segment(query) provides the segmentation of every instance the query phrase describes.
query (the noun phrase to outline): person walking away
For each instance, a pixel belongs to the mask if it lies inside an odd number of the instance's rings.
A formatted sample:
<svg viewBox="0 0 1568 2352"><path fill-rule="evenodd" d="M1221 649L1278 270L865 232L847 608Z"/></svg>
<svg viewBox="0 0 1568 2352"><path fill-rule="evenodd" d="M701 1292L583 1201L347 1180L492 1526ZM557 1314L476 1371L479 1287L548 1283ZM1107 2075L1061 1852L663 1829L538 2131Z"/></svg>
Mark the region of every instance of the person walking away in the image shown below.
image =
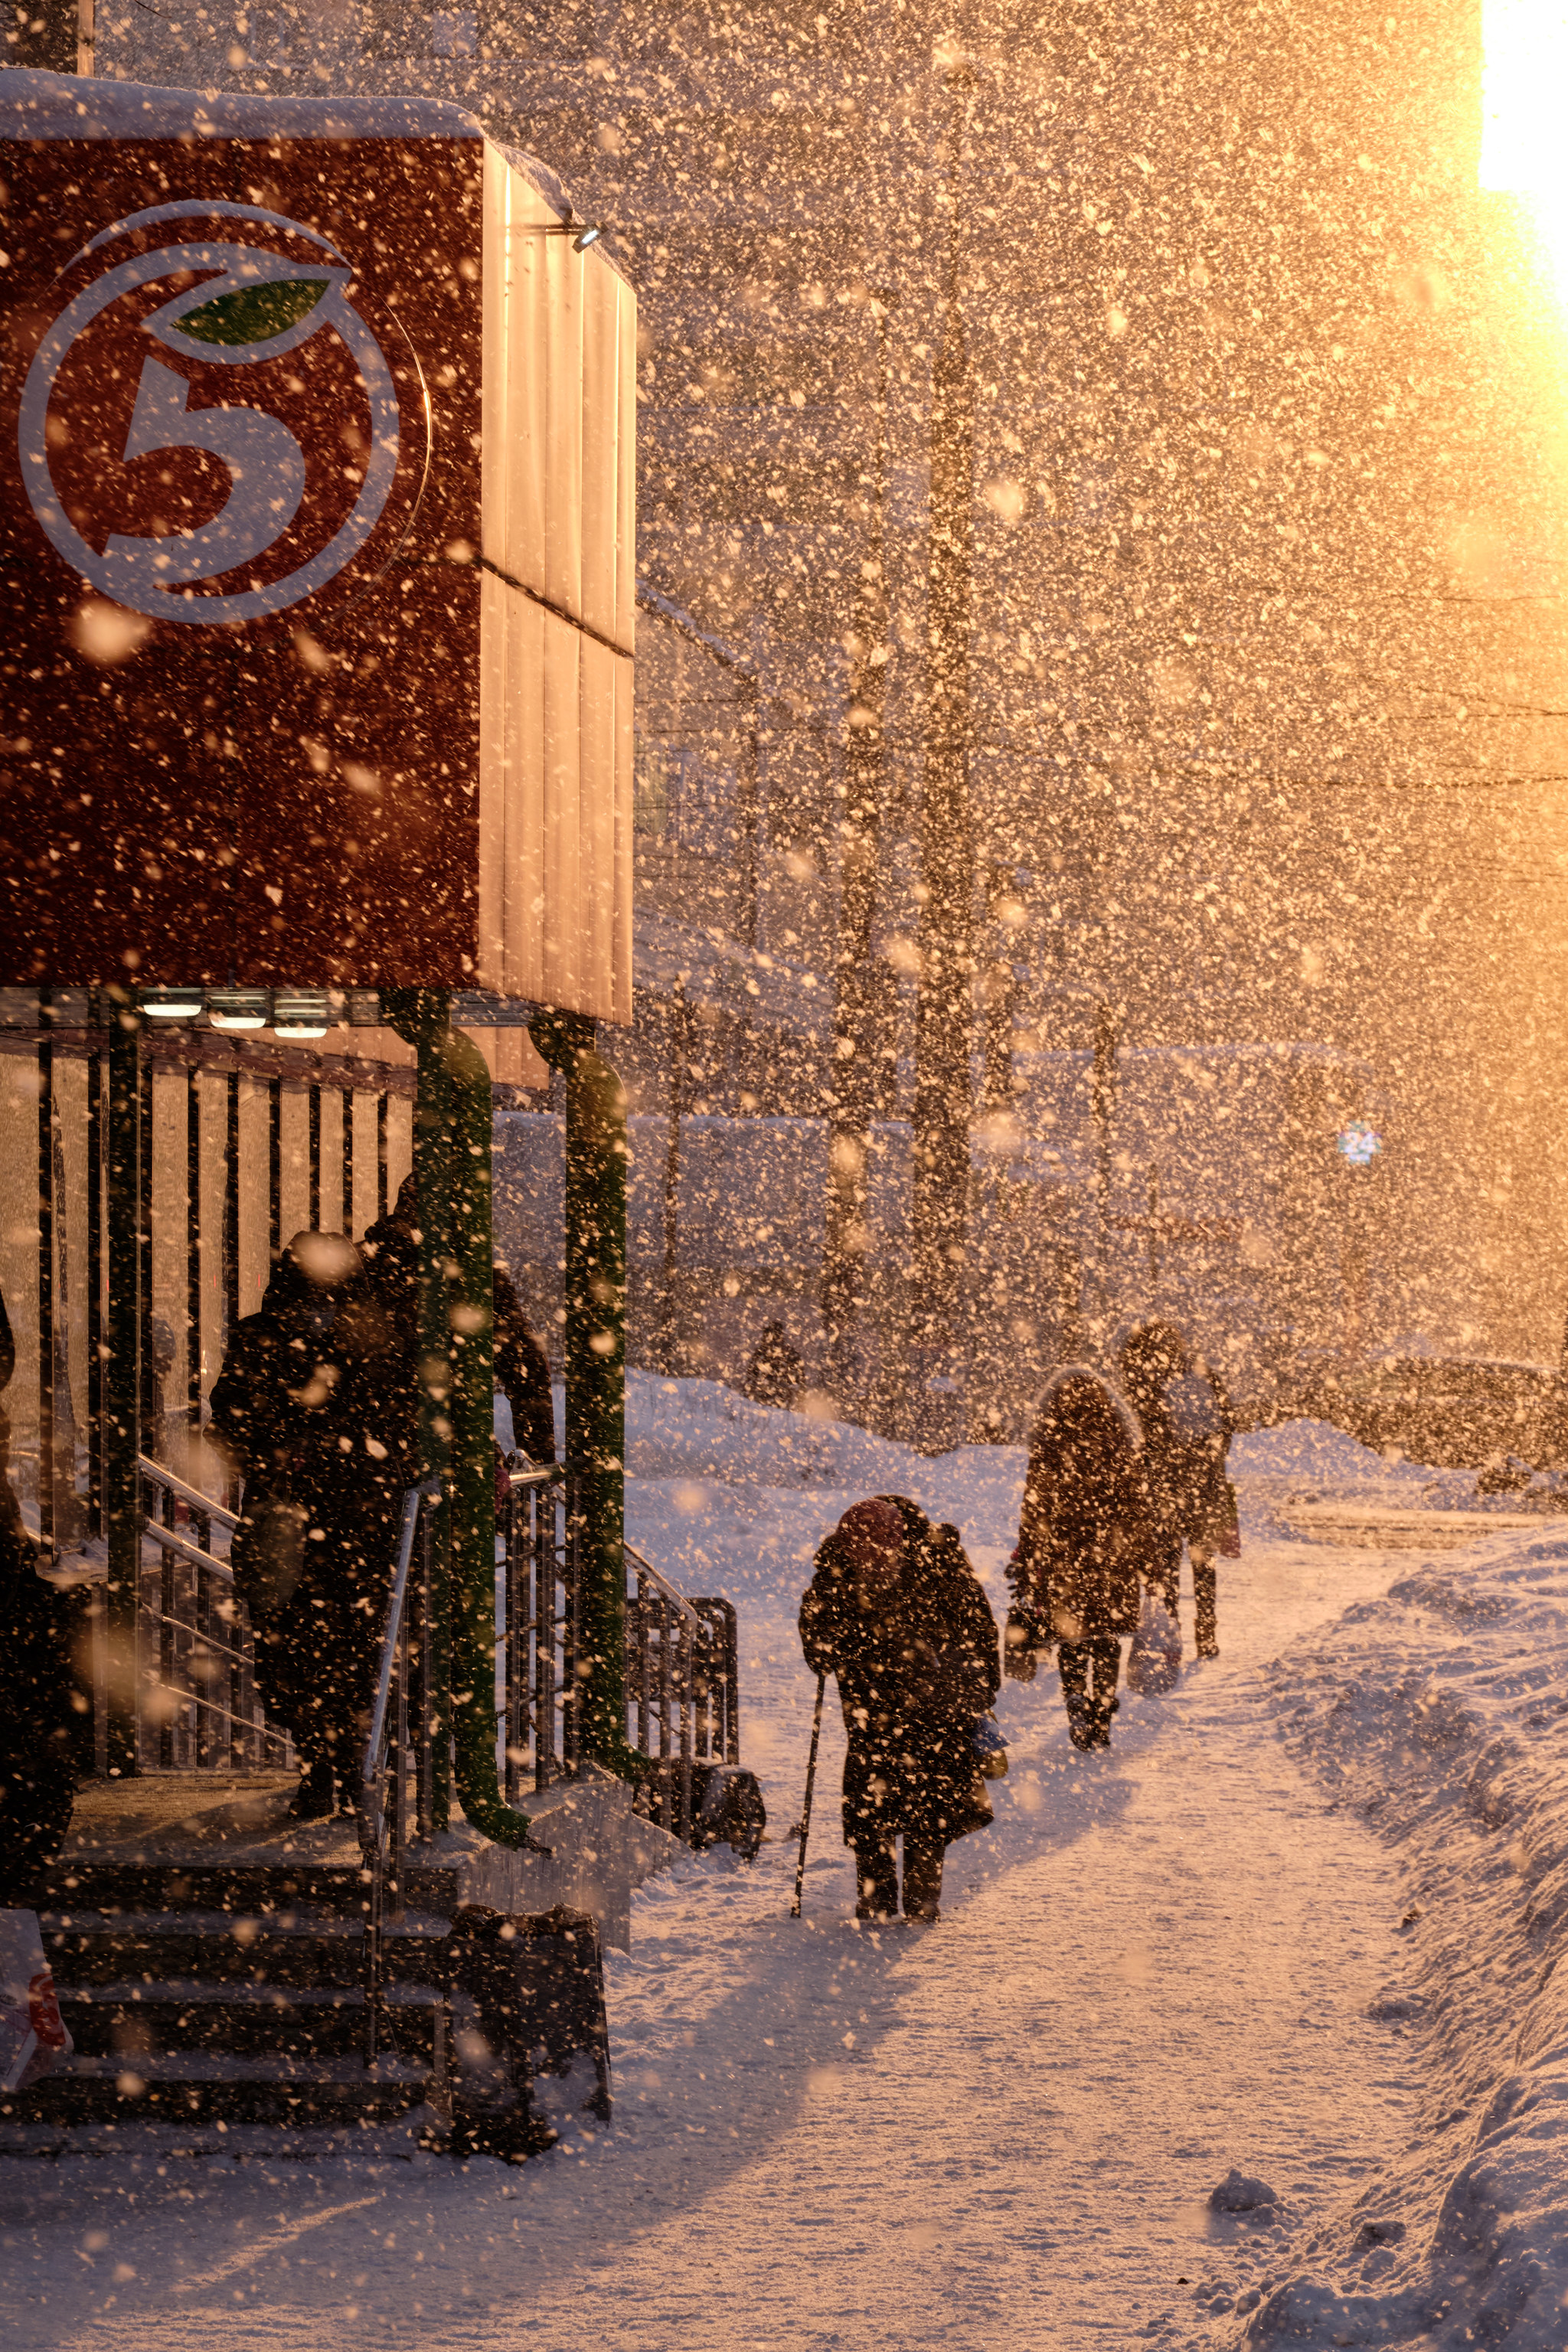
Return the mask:
<svg viewBox="0 0 1568 2352"><path fill-rule="evenodd" d="M764 1324L750 1360L742 1388L746 1399L770 1408L794 1409L805 1384L805 1365L800 1354L788 1339L782 1319L772 1319Z"/></svg>
<svg viewBox="0 0 1568 2352"><path fill-rule="evenodd" d="M945 1845L990 1822L993 1813L973 1745L976 1726L994 1701L1000 1681L996 1622L952 1526L934 1526L910 1500L882 1495L851 1507L819 1549L798 1623L805 1658L814 1673L837 1675L848 1744L843 1783L844 1840L856 1854L858 1919L892 1919L899 1910L897 1842L903 1839L903 1910L910 1921L938 1921Z"/></svg>
<svg viewBox="0 0 1568 2352"><path fill-rule="evenodd" d="M1151 1538L1144 1573L1159 1589L1177 1622L1182 1549L1184 1543L1193 1567L1196 1648L1199 1657L1218 1656L1216 1551L1234 1523L1234 1505L1225 1466L1236 1418L1219 1376L1194 1359L1184 1332L1163 1318L1136 1325L1122 1338L1118 1359L1123 1387L1143 1431L1145 1475L1151 1496Z"/></svg>
<svg viewBox="0 0 1568 2352"><path fill-rule="evenodd" d="M492 1310L495 1388L505 1397L511 1417L514 1442L536 1467L552 1465L556 1460L555 1425L549 1360L545 1349L530 1328L509 1266L498 1260L492 1273Z"/></svg>
<svg viewBox="0 0 1568 2352"><path fill-rule="evenodd" d="M1034 1652L1055 1645L1071 1743L1079 1751L1109 1748L1121 1665L1121 1638L1136 1629L1140 1599L1138 1558L1148 1538L1149 1502L1142 1471L1140 1433L1135 1414L1111 1383L1085 1365L1066 1365L1052 1373L1037 1411L1031 1435L1017 1547L1008 1571L1014 1599L1008 1626L1010 1673L1032 1680Z"/></svg>
<svg viewBox="0 0 1568 2352"><path fill-rule="evenodd" d="M317 1818L333 1811L335 1772L348 1773L334 1702L346 1635L325 1534L331 1492L343 1457L331 1408L342 1374L331 1349L339 1294L363 1269L359 1253L343 1235L304 1231L295 1235L279 1259L258 1312L237 1324L212 1392L210 1436L245 1484L231 1557L237 1592L249 1612L256 1635L256 1681L267 1710L289 1731L300 1758L302 1781L289 1810L297 1819Z"/></svg>

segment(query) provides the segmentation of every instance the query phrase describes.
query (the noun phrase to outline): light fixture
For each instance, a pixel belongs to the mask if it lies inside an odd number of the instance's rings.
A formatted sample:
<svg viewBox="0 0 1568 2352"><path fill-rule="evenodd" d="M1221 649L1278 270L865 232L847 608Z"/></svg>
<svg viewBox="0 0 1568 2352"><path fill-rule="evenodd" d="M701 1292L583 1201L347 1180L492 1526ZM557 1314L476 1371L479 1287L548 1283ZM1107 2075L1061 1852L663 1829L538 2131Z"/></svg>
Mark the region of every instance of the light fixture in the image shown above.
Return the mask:
<svg viewBox="0 0 1568 2352"><path fill-rule="evenodd" d="M277 1036L296 1039L315 1039L324 1036L331 1025L331 1005L325 991L279 991L274 993L272 1026Z"/></svg>
<svg viewBox="0 0 1568 2352"><path fill-rule="evenodd" d="M269 993L266 989L237 988L213 989L207 992L207 1008L212 1025L216 1029L233 1031L253 1031L266 1028L270 1015Z"/></svg>
<svg viewBox="0 0 1568 2352"><path fill-rule="evenodd" d="M532 233L571 237L574 251L584 252L600 240L605 233L605 225L601 223L585 223L570 216L566 221L549 225Z"/></svg>
<svg viewBox="0 0 1568 2352"><path fill-rule="evenodd" d="M141 1008L148 1017L166 1020L200 1021L205 1004L205 990L199 986L150 986L140 990Z"/></svg>

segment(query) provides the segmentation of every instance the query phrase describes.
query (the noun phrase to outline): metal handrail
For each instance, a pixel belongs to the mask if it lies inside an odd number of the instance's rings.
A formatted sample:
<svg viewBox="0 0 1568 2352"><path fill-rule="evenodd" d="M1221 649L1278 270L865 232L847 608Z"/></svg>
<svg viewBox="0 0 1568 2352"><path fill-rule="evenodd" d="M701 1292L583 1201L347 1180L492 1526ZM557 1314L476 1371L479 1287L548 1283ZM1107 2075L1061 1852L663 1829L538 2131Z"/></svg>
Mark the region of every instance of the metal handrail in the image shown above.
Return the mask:
<svg viewBox="0 0 1568 2352"><path fill-rule="evenodd" d="M442 1489L437 1482L428 1482L405 1490L393 1586L384 1629L372 1723L361 1777L366 1801L360 1813L360 1831L368 1863L375 1866L371 1849L373 1810L371 1801L378 1792L384 1759L392 1677L401 1635L408 1576L421 1500L439 1499Z"/></svg>
<svg viewBox="0 0 1568 2352"><path fill-rule="evenodd" d="M230 1586L234 1583L233 1570L228 1563L217 1558L175 1530L143 1514L142 1533L164 1549L191 1559Z"/></svg>
<svg viewBox="0 0 1568 2352"><path fill-rule="evenodd" d="M183 1500L201 1516L208 1517L232 1531L240 1524L238 1517L197 1489L185 1483L164 1467L143 1454L138 1454L138 1467L142 1477L166 1489L178 1499Z"/></svg>
<svg viewBox="0 0 1568 2352"><path fill-rule="evenodd" d="M630 1544L623 1540L623 1553L640 1575L652 1583L662 1598L678 1610L691 1626L706 1637L708 1631L706 1622L669 1580L655 1568Z"/></svg>
<svg viewBox="0 0 1568 2352"><path fill-rule="evenodd" d="M443 1491L439 1481L427 1481L405 1490L393 1584L384 1626L372 1722L363 1759L358 1822L361 1843L371 1885L367 1939L366 2020L365 2054L367 2065L375 2060L382 2000L382 1943L389 1845L400 1904L405 1850L405 1792L400 1786L388 1831L384 1793L391 1692L402 1644L407 1588L421 1506L425 1500L440 1500ZM397 1769L400 1780L405 1776L407 1760L402 1746L406 1727L400 1738ZM407 1685L400 1682L400 1708Z"/></svg>

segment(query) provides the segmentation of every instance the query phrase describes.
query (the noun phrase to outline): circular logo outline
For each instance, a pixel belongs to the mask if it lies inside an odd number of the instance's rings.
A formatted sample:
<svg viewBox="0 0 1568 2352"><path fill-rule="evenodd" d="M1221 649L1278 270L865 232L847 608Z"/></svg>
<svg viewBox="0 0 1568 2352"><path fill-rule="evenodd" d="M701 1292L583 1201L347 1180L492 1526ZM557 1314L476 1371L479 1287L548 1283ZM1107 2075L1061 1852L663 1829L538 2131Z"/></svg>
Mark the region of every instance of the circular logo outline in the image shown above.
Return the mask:
<svg viewBox="0 0 1568 2352"><path fill-rule="evenodd" d="M198 626L269 619L319 592L345 569L374 534L389 500L402 452L401 410L389 363L374 333L346 297L353 272L328 240L302 225L253 206L188 200L132 215L94 236L78 260L116 236L156 219L187 217L266 221L331 254L336 265L311 265L327 281L308 316L271 336L236 348L182 335L174 315L228 294L300 276L300 266L260 246L206 241L164 245L115 265L70 299L44 334L23 387L17 436L25 487L36 518L56 551L91 586L112 602L153 619ZM207 426L195 446L212 446L233 476L228 499L204 530L213 531L234 509L243 471L223 439L260 438L275 461L280 457L279 436L300 459L299 491L272 504L287 509L265 543L245 545L206 572L180 568L180 551L197 542L196 531L153 541L112 534L102 556L95 552L68 517L55 489L47 460L47 417L61 366L91 321L126 291L182 269L222 273L161 307L142 324L164 348L223 365L245 365L293 350L331 323L354 361L372 413L371 452L353 509L325 547L279 581L259 587L198 595L188 584L192 578L218 577L265 552L292 522L303 491L303 454L282 421L247 404L192 413L191 421L226 419L223 427ZM150 362L128 435L127 456L134 456L138 427L163 403L184 412L185 379Z"/></svg>

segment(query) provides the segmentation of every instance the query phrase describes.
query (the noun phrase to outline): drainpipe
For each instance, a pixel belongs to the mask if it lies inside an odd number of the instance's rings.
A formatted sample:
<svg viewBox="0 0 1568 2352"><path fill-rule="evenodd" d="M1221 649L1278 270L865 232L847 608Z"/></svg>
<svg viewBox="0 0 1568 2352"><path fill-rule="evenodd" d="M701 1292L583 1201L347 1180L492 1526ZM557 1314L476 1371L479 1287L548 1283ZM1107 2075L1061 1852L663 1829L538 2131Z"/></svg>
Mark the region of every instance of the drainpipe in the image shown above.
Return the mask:
<svg viewBox="0 0 1568 2352"><path fill-rule="evenodd" d="M450 1732L458 1794L467 1821L491 1842L514 1848L528 1844L529 1818L504 1803L495 1761L495 1546L492 1336L491 1092L489 1070L474 1044L450 1024L450 995L445 991L384 991L383 1015L418 1053L415 1152L421 1234L420 1412L425 1475L439 1479L448 1505L435 1549L432 1602L434 1647L431 1732L434 1756L433 1827L447 1827L446 1733Z"/></svg>
<svg viewBox="0 0 1568 2352"><path fill-rule="evenodd" d="M617 1074L596 1050L595 1023L585 1016L552 1012L537 1014L529 1032L545 1062L562 1070L565 1080L566 1458L581 1477L577 1551L581 1570L577 1710L579 1756L624 1780L637 1780L645 1761L626 1741L624 1500L626 1118L625 1091Z"/></svg>

